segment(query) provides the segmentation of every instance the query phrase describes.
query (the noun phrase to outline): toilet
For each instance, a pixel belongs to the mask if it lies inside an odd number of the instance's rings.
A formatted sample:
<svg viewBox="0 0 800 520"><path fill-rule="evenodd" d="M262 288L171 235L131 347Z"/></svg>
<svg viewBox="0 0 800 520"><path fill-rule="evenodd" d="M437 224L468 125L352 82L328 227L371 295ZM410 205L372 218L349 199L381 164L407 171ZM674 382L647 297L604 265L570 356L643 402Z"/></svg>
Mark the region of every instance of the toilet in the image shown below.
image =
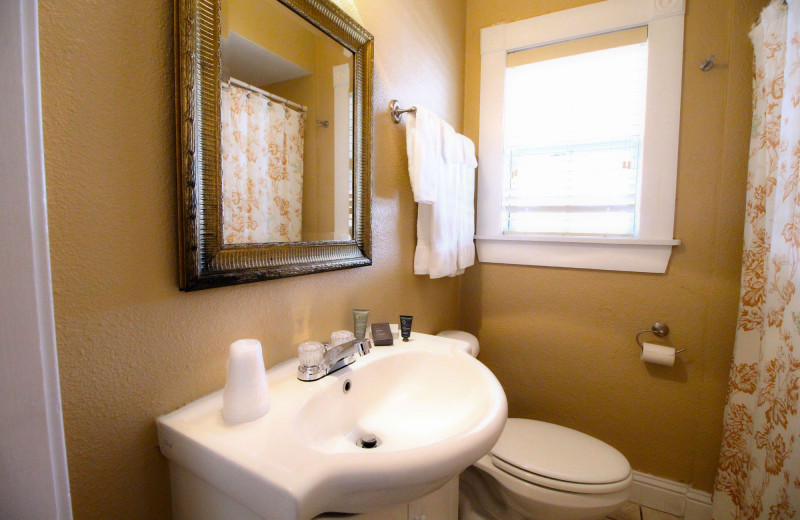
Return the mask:
<svg viewBox="0 0 800 520"><path fill-rule="evenodd" d="M561 426L540 421L518 418L509 418L499 439L493 448L472 466L461 474L459 486L459 520L600 520L621 507L629 498L633 476L629 462L619 451L604 442L583 433ZM464 351L476 357L479 349L477 338L468 332L448 330L437 335L467 342Z"/></svg>

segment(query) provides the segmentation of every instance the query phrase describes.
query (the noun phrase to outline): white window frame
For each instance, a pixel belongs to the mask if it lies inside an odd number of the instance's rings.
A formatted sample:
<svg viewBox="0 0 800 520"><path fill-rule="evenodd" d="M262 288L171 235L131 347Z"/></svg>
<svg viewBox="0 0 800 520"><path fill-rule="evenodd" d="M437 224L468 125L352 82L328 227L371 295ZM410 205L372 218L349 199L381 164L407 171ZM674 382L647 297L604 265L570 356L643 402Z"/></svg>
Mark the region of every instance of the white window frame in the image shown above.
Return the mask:
<svg viewBox="0 0 800 520"><path fill-rule="evenodd" d="M607 0L600 2L511 23L491 26L481 29L481 77L477 224L476 237L478 257L481 262L656 273L666 272L672 248L681 242L673 238L678 156L685 0ZM568 236L502 234L503 127L506 57L511 52L644 25L648 26L648 66L643 165L640 191L639 234L633 238L576 237Z"/></svg>

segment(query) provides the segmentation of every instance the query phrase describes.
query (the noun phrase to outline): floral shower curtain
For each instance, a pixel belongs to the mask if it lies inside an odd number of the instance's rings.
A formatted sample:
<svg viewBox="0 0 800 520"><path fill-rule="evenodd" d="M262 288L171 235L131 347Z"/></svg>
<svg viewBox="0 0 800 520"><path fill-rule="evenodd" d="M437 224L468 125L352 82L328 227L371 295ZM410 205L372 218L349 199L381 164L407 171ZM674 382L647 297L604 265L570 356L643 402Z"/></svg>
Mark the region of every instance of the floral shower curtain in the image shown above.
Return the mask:
<svg viewBox="0 0 800 520"><path fill-rule="evenodd" d="M800 75L800 0L790 0L788 7L779 0L774 0L762 13L760 22L750 34L755 50L754 111L749 166L741 296L733 365L730 377L722 448L714 494L713 513L715 520L765 519L778 520L800 518L800 415L798 409L800 386L800 263Z"/></svg>
<svg viewBox="0 0 800 520"><path fill-rule="evenodd" d="M221 90L223 221L223 240L225 244L301 241L303 165L303 146L305 122L305 113L297 111L242 88L232 85Z"/></svg>

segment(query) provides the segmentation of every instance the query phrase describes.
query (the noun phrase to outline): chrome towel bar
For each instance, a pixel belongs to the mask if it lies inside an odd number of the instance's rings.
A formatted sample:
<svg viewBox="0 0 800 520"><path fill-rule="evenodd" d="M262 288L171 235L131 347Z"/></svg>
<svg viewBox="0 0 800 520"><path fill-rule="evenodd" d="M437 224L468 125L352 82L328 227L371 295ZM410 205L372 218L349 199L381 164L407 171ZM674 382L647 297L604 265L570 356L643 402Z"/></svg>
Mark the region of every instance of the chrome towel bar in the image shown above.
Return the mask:
<svg viewBox="0 0 800 520"><path fill-rule="evenodd" d="M412 106L408 108L404 109L400 108L399 101L395 99L391 100L389 106L390 114L395 124L399 124L404 113L412 112L416 112L416 106Z"/></svg>

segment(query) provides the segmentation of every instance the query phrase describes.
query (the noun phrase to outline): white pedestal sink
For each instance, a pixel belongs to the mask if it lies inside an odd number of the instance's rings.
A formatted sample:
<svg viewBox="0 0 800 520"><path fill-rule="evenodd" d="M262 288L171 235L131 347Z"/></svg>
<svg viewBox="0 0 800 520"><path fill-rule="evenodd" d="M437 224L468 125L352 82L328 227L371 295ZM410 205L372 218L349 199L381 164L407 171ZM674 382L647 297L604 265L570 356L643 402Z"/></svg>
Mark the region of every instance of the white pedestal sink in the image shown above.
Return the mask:
<svg viewBox="0 0 800 520"><path fill-rule="evenodd" d="M185 486L186 479L176 482L176 475L184 473L201 481L216 493L259 518L270 520L306 520L327 511L357 513L393 504L409 502L435 490L487 453L499 437L507 415L507 402L500 384L485 366L462 351L459 340L414 333L409 343L397 342L392 347L374 347L369 355L358 358L355 363L316 382L303 382L296 380L296 358L267 370L272 408L266 416L248 423L232 424L223 421L221 390L158 419L157 423L161 452L169 459L174 486ZM358 441L369 433L377 437L378 446L371 448L360 447ZM219 500L203 508L207 511L222 506Z"/></svg>

